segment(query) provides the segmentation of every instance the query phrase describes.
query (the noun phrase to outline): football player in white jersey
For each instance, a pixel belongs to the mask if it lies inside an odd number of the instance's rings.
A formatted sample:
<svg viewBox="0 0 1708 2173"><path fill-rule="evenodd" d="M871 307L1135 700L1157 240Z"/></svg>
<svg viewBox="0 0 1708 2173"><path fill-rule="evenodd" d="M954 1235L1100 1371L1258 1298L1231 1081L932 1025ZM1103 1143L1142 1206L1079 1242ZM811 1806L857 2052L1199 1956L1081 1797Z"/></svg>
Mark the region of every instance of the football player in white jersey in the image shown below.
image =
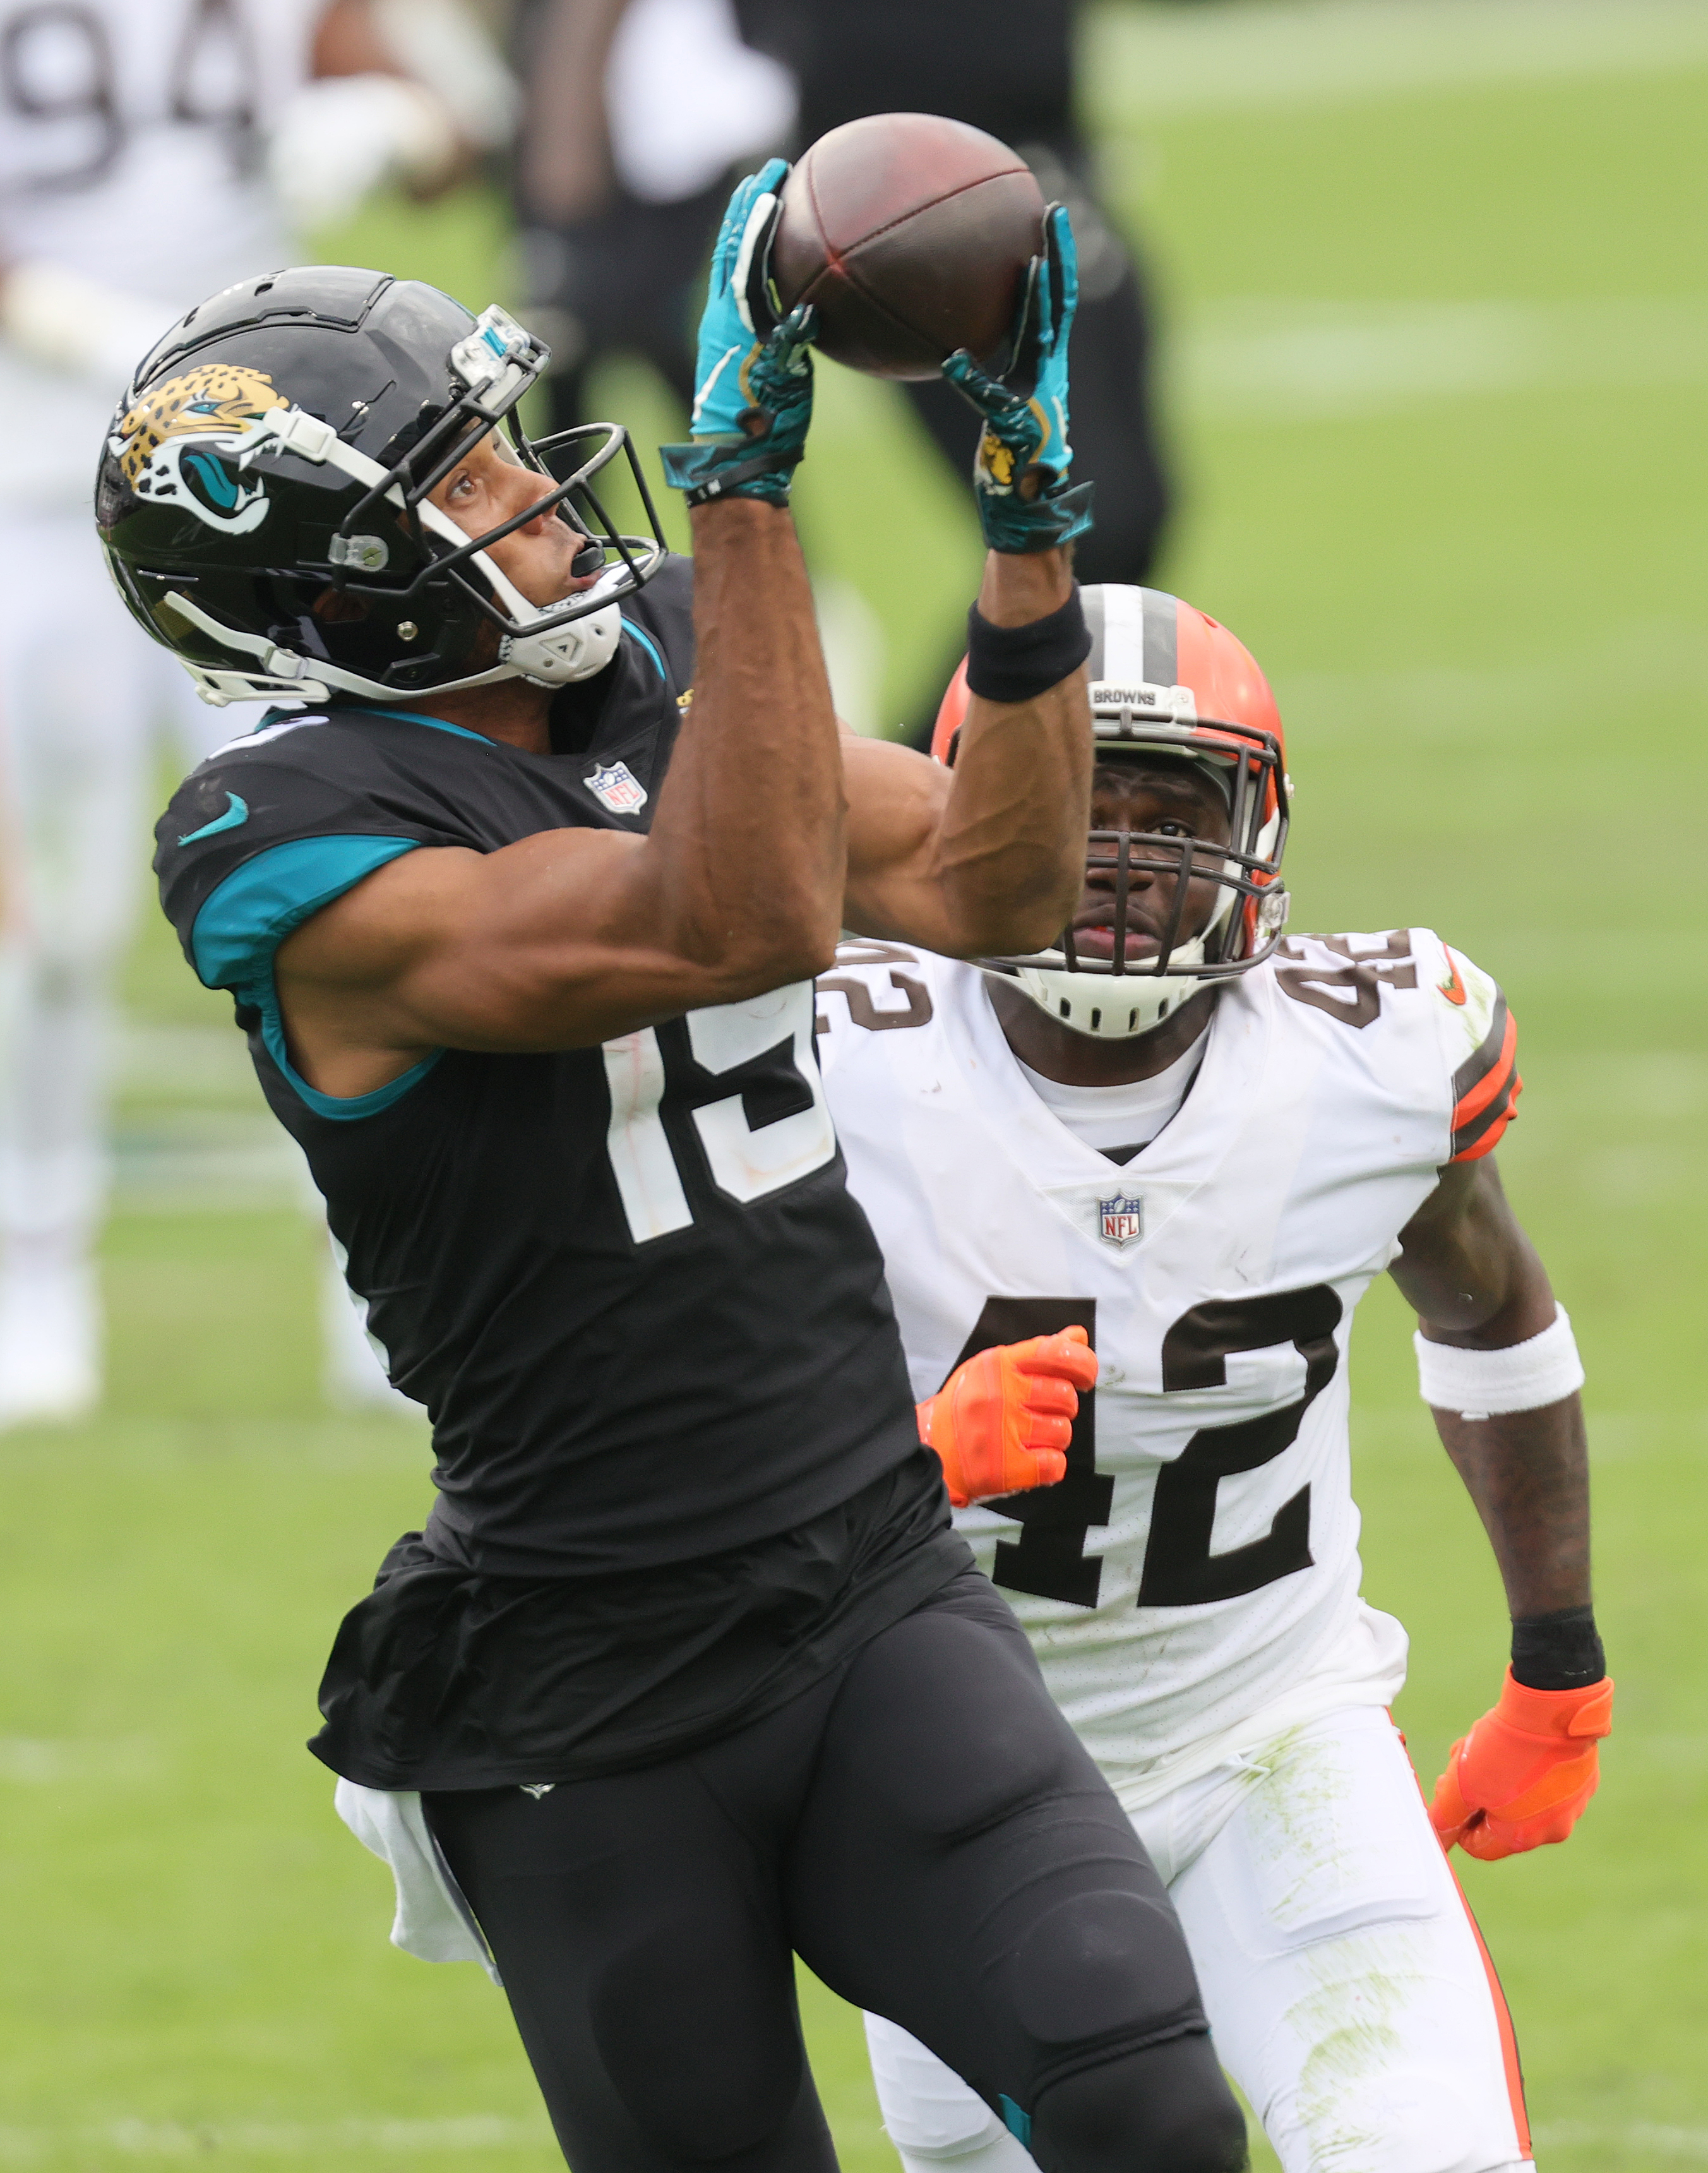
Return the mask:
<svg viewBox="0 0 1708 2173"><path fill-rule="evenodd" d="M1287 784L1280 719L1260 670L1230 633L1172 596L1114 586L1086 590L1098 766L1082 909L1050 952L968 966L884 942L849 943L820 988L821 1049L852 1184L880 1237L919 1397L982 1346L1079 1324L1102 1361L1058 1484L962 1509L956 1519L1026 1627L1048 1682L1131 1814L1183 1918L1219 2049L1290 2173L1503 2173L1532 2156L1506 2004L1444 1851L1498 1857L1565 1836L1592 1792L1613 1697L1590 1605L1586 1450L1571 1328L1503 1194L1492 1157L1519 1090L1513 1022L1494 981L1426 929L1285 939ZM1511 1663L1498 1703L1457 1745L1427 1810L1387 1709L1405 1678L1405 1632L1360 1598L1359 1518L1350 1489L1347 1352L1354 1308L1384 1269L1418 1312L1420 1386L1495 1545L1514 1622ZM909 2172L1025 2173L1025 2136L890 2022L869 2017L869 2041L887 2128ZM952 763L965 668L940 717L935 752Z"/></svg>
<svg viewBox="0 0 1708 2173"><path fill-rule="evenodd" d="M290 261L286 217L333 214L391 173L428 188L509 127L510 89L499 62L451 0L0 0L0 403L13 421L0 485L0 840L8 867L0 953L0 1424L78 1415L99 1399L102 1343L92 1255L105 1194L105 1087L111 978L137 902L156 731L176 737L188 766L230 733L218 711L197 704L182 673L129 623L99 559L89 508L107 423L135 360L184 307L234 280ZM344 1376L389 1396L342 1299L328 1319Z"/></svg>

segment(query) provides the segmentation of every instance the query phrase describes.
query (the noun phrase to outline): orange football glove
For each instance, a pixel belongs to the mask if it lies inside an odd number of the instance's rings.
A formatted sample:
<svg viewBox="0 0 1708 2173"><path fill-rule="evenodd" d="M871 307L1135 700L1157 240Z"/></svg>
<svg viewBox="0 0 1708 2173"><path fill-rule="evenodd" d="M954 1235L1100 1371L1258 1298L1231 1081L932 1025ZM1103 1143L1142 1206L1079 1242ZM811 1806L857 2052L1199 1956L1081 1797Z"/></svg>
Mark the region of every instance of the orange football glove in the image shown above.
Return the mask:
<svg viewBox="0 0 1708 2173"><path fill-rule="evenodd" d="M1609 1678L1579 1689L1545 1692L1518 1684L1508 1669L1499 1702L1451 1750L1446 1771L1438 1781L1429 1814L1445 1850L1457 1842L1475 1858L1494 1860L1566 1839L1599 1783L1598 1740L1609 1734L1614 1685Z"/></svg>
<svg viewBox="0 0 1708 2173"><path fill-rule="evenodd" d="M1055 1483L1065 1476L1067 1448L1078 1406L1078 1392L1094 1387L1099 1366L1084 1329L1075 1325L1056 1334L987 1349L962 1363L936 1396L916 1406L921 1440L938 1454L954 1507Z"/></svg>

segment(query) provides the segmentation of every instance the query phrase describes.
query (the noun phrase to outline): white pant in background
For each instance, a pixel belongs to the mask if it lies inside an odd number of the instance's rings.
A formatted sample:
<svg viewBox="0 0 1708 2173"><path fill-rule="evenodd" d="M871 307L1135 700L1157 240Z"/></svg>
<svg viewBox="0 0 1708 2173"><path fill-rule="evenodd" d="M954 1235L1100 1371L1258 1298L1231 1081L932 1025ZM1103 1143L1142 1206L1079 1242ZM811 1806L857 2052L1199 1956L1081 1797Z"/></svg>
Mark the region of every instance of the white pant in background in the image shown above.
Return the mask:
<svg viewBox="0 0 1708 2173"><path fill-rule="evenodd" d="M254 705L221 710L202 703L183 668L130 619L106 574L89 511L0 512L0 1420L77 1415L99 1398L101 1362L100 1313L92 1259L109 1192L107 1124L115 977L134 928L160 795L155 756L171 747L184 773L260 718ZM337 1400L415 1409L394 1395L366 1345L329 1257L322 1281L340 1284L337 1302L323 1302L329 1390Z"/></svg>
<svg viewBox="0 0 1708 2173"><path fill-rule="evenodd" d="M13 1271L85 1270L106 1197L105 1113L114 975L135 921L156 798L155 752L163 736L175 740L186 769L231 733L229 720L200 703L181 668L131 622L108 580L88 512L7 513L0 518L0 823L3 823L4 938L0 940L0 1244Z"/></svg>
<svg viewBox="0 0 1708 2173"><path fill-rule="evenodd" d="M1499 2173L1528 2166L1529 2146L1506 2012L1470 1916L1431 1825L1402 1742L1386 1714L1371 1707L1332 1713L1176 1790L1133 1819L1181 1917L1220 2060L1247 2095L1287 2173ZM1028 2173L1034 2161L976 2095L918 2041L886 2019L867 2016L868 2046L886 2128L910 2173Z"/></svg>

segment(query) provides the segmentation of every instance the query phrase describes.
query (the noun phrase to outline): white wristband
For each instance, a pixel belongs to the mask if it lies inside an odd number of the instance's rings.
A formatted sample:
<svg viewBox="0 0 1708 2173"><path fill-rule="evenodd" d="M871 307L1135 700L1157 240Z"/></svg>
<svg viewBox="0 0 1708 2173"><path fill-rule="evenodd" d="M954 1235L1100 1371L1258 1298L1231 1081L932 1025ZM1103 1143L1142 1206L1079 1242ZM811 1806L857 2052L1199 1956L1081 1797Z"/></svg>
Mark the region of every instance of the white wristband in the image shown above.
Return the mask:
<svg viewBox="0 0 1708 2173"><path fill-rule="evenodd" d="M1560 1400L1582 1387L1586 1378L1566 1312L1558 1306L1554 1324L1533 1337L1504 1349L1479 1351L1426 1340L1420 1333L1414 1335L1421 1398L1433 1407L1453 1410L1468 1421L1538 1408Z"/></svg>

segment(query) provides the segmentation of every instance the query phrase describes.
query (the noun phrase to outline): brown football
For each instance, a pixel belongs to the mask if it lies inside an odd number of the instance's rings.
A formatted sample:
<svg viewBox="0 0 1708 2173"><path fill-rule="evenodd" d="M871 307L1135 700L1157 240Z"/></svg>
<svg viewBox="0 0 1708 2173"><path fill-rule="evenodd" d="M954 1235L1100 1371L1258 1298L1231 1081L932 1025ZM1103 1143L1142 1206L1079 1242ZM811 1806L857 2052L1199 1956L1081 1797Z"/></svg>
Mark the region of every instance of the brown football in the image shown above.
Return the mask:
<svg viewBox="0 0 1708 2173"><path fill-rule="evenodd" d="M929 115L900 113L868 116L835 128L813 143L795 166L782 191L782 212L769 256L772 281L784 312L808 301L819 310L818 348L831 359L865 372L899 379L929 379L948 353L965 347L982 363L1001 362L1022 292L1027 265L1041 247L1044 200L1025 161L996 138L962 122Z"/></svg>

